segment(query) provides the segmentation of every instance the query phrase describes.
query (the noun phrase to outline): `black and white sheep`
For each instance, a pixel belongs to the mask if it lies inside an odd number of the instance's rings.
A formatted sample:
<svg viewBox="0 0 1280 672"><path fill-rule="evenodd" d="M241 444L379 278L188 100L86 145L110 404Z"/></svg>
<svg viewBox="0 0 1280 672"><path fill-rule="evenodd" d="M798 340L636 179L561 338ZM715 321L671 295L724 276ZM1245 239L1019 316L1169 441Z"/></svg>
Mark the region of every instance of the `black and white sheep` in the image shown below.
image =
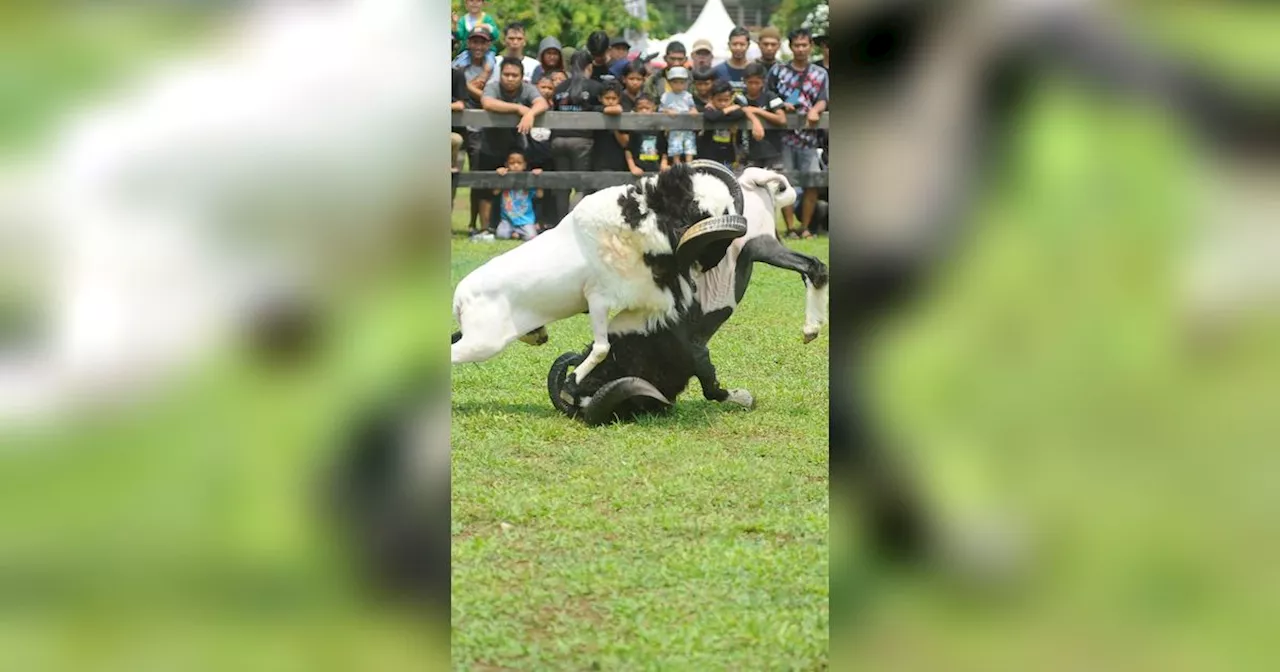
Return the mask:
<svg viewBox="0 0 1280 672"><path fill-rule="evenodd" d="M556 227L491 260L463 278L455 290L452 311L461 328L452 337L451 363L481 362L496 355L517 338L537 345L545 341L545 325L583 313L589 314L595 342L574 375L579 381L604 359L610 350L609 333L656 328L672 322L692 301L691 271L715 267L723 258L732 239L746 234L742 189L731 170L713 162L698 161L586 196Z"/></svg>
<svg viewBox="0 0 1280 672"><path fill-rule="evenodd" d="M747 290L755 261L799 272L806 286L806 318L803 332L805 344L816 337L827 316L827 267L818 259L788 249L776 239L776 209L794 203L797 194L783 174L749 167L738 180L743 188L748 234L734 240L718 265L694 274L695 299L675 323L609 334L613 347L604 360L575 386L566 384L569 368L585 360L589 352L563 354L553 365L548 375L548 392L555 407L592 425L670 409L675 398L685 390L691 378L698 378L705 399L751 407L755 401L749 391L720 386L707 344L731 315Z"/></svg>

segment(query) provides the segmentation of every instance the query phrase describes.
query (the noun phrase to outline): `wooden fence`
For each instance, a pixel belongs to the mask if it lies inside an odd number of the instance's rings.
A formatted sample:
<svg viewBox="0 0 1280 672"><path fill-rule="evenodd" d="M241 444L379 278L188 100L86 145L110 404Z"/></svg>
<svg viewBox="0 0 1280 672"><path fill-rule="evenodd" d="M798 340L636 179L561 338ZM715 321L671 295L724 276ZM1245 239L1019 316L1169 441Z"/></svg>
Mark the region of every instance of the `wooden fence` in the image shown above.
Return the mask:
<svg viewBox="0 0 1280 672"><path fill-rule="evenodd" d="M536 119L535 126L552 129L579 130L696 130L737 127L749 133L751 126L749 121L725 122L707 122L699 115L632 114L608 115L596 112L545 112ZM564 172L548 171L536 176L530 173L500 175L493 171L477 172L453 173L453 186L487 189L599 189L633 182L637 177L628 172ZM452 125L458 127L487 128L513 128L520 122L516 114L491 113L479 110L452 112ZM794 186L809 188L825 188L828 184L827 172L806 173L783 172ZM817 126L808 126L804 115L788 114L786 127L765 124L768 129L829 129L829 113L823 113Z"/></svg>

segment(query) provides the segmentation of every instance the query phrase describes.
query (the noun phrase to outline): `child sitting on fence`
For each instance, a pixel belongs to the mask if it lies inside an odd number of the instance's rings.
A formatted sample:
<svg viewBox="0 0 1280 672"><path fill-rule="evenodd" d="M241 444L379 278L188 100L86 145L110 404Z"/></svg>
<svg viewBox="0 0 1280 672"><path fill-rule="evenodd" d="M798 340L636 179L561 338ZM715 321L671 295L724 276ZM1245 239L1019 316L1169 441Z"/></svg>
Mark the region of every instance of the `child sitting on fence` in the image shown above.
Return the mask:
<svg viewBox="0 0 1280 672"><path fill-rule="evenodd" d="M493 193L501 195L500 222L497 231L497 238L529 240L537 236L536 218L533 201L535 195L531 189L495 189ZM518 150L513 150L508 155L506 166L497 168L498 174L521 173L525 171L527 163L524 153ZM543 195L543 190L538 189L535 194L540 199ZM541 174L541 169L533 169L532 174Z"/></svg>
<svg viewBox="0 0 1280 672"><path fill-rule="evenodd" d="M625 154L629 172L637 176L649 173L664 171L669 167L667 142L662 131L645 131L638 130L630 132L630 141ZM650 115L654 113L654 100L643 92L636 98L634 110L637 114Z"/></svg>
<svg viewBox="0 0 1280 672"><path fill-rule="evenodd" d="M700 110L696 108L692 94L688 90L688 72L686 68L677 66L669 69L666 77L671 90L663 94L660 103L661 112L669 115L688 114L699 114ZM695 132L691 130L671 130L668 134L668 153L671 160L676 163L691 161L697 156Z"/></svg>

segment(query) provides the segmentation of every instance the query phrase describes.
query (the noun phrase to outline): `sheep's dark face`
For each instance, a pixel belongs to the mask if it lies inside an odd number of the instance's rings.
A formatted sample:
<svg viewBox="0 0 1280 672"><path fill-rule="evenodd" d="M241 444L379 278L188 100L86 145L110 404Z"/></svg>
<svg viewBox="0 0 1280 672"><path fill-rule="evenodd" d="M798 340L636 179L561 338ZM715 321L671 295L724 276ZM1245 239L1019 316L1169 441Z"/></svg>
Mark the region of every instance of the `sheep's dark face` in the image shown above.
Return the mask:
<svg viewBox="0 0 1280 672"><path fill-rule="evenodd" d="M672 263L677 273L687 272L696 263L702 270L714 267L723 257L731 240L746 233L746 220L742 217L743 201L741 189L731 171L717 164L705 161L678 165L654 178L643 180L618 199L624 220L635 229L646 225L646 213L653 213L653 225L668 240L674 259L662 259L665 255L651 255L646 258L655 269L655 280L660 267L667 272Z"/></svg>

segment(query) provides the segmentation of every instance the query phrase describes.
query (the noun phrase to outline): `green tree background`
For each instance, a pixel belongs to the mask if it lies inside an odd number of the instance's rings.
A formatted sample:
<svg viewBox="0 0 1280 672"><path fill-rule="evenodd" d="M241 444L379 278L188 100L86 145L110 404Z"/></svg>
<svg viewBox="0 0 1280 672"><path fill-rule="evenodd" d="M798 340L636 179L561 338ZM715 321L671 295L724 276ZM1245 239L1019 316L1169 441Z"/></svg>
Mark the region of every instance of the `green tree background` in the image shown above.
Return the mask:
<svg viewBox="0 0 1280 672"><path fill-rule="evenodd" d="M532 56L536 55L538 42L547 36L554 36L567 47L582 48L590 33L601 28L612 36L622 33L626 28L645 29L644 23L627 13L623 0L489 0L486 4L486 11L493 15L501 27L517 21L525 24L528 46L525 52ZM457 17L466 13L462 0L452 0L451 6Z"/></svg>
<svg viewBox="0 0 1280 672"><path fill-rule="evenodd" d="M826 0L783 0L771 17L770 24L777 27L785 33L789 30L800 26L808 15L817 6L826 2Z"/></svg>

